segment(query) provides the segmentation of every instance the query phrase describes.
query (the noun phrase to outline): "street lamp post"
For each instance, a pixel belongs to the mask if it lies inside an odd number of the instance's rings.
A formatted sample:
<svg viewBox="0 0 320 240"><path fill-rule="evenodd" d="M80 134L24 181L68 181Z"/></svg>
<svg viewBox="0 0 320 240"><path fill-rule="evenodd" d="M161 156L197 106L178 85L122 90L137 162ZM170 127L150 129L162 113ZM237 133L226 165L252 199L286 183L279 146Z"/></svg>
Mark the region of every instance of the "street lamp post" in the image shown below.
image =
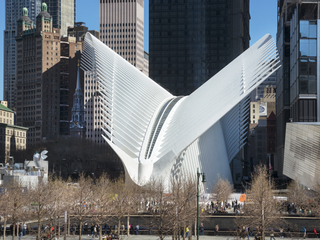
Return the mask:
<svg viewBox="0 0 320 240"><path fill-rule="evenodd" d="M199 179L202 174L202 183L205 183L206 182L205 173L201 173L199 172L199 168L197 168L197 240L199 240Z"/></svg>

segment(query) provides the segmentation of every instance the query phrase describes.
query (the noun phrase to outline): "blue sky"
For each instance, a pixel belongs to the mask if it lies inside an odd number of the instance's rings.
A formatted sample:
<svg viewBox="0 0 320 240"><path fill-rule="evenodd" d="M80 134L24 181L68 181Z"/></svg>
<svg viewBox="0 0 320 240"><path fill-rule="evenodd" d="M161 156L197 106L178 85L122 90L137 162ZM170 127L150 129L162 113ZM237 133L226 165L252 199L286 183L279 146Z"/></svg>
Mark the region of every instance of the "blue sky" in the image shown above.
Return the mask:
<svg viewBox="0 0 320 240"><path fill-rule="evenodd" d="M274 39L276 38L277 18L277 0L269 0L265 1L261 0L250 0L250 12L251 16L250 25L250 33L251 37L250 46L266 34L268 33L271 34ZM91 30L99 30L99 0L77 0L77 21L85 22L87 27ZM5 0L0 0L0 14L1 18L0 25L0 100L4 99L3 98L3 32L5 28ZM145 51L149 52L148 40L149 34L148 36L149 27L148 23L149 13L149 0L144 0L145 20L145 39L144 43L145 47Z"/></svg>

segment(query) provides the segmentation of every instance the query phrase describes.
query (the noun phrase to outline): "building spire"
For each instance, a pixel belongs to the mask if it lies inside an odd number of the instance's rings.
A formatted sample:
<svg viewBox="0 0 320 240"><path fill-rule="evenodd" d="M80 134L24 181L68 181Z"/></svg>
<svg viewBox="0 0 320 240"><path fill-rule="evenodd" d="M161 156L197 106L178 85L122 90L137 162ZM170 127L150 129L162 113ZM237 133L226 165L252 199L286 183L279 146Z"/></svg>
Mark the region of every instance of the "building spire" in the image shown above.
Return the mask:
<svg viewBox="0 0 320 240"><path fill-rule="evenodd" d="M80 63L80 59L79 58L78 63L77 67L78 65L77 70L77 78L76 91L79 90L81 90L80 77L80 68L79 67Z"/></svg>

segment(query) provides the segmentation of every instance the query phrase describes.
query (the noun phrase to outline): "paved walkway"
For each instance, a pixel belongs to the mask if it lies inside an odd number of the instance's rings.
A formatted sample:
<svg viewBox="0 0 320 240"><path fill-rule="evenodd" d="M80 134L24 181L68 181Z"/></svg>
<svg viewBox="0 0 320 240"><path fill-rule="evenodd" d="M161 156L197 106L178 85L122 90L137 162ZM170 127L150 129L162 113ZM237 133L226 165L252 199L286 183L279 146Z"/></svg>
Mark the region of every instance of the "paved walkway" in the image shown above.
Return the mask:
<svg viewBox="0 0 320 240"><path fill-rule="evenodd" d="M143 235L130 235L129 237L125 236L120 236L120 240L157 240L161 239L157 236ZM233 236L199 236L199 240L240 240L240 239ZM28 235L22 237L21 240L33 240L37 238L35 236ZM92 238L91 236L83 235L82 238L84 240L98 240L98 238ZM67 237L67 240L78 240L79 236L77 235L75 236L71 236ZM303 238L282 238L285 240L292 240L290 239L297 240L303 240ZM167 240L172 240L172 236L168 236L164 238ZM12 236L8 236L5 240L12 240ZM265 240L269 240L269 236L266 236ZM192 240L196 240L196 236L195 238L193 235ZM250 237L250 240L254 240L254 237ZM15 240L16 240L20 239L17 237L15 237ZM64 240L62 236L59 240ZM0 239L4 239L1 235ZM279 236L276 240L280 240ZM305 238L308 239L314 239L312 238Z"/></svg>

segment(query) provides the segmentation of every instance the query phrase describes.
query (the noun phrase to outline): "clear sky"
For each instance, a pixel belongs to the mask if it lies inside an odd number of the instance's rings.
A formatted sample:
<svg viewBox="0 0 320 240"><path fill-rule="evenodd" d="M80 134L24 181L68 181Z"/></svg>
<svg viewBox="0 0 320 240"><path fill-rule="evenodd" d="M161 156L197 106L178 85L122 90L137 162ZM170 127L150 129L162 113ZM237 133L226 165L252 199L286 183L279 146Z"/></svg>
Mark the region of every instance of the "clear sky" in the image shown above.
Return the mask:
<svg viewBox="0 0 320 240"><path fill-rule="evenodd" d="M271 34L274 39L276 38L277 18L277 0L250 0L250 12L251 16L250 25L250 33L251 37L250 46L266 34L268 33ZM77 21L85 22L87 27L91 30L99 30L99 0L77 0ZM3 98L3 32L5 28L5 0L0 0L0 14L1 18L0 25L0 100L4 99ZM149 14L149 0L144 0L145 24L145 38L144 43L145 47L145 51L149 52L149 39L149 26L148 22Z"/></svg>

